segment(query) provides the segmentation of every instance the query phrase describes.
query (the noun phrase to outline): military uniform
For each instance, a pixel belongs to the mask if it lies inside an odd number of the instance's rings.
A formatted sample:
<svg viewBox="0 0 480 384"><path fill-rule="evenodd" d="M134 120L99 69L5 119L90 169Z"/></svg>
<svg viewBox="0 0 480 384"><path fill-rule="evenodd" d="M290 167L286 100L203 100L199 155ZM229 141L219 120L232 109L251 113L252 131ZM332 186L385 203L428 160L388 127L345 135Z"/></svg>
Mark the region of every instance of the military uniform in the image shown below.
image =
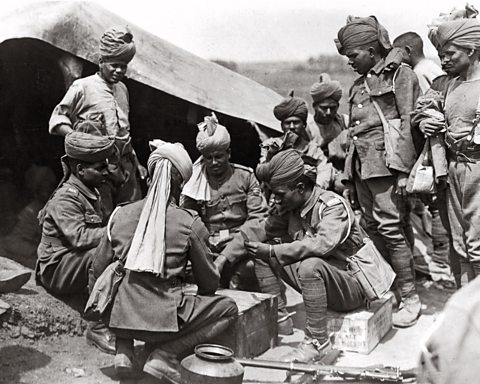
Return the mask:
<svg viewBox="0 0 480 384"><path fill-rule="evenodd" d="M91 265L92 257L105 231L106 219L98 191L92 190L83 184L73 173L62 186L56 190L51 198L47 203L43 211L41 240L37 250L38 258L36 268L37 279L48 291L57 294L83 293L87 291L88 279L88 271Z"/></svg>
<svg viewBox="0 0 480 384"><path fill-rule="evenodd" d="M365 221L367 231L374 241L377 247L391 263L397 275L399 287L403 298L415 292L413 262L413 256L405 234L406 200L395 194L396 183L398 172L409 173L416 160L416 154L411 134L410 115L414 108L419 92L418 81L415 74L408 66L396 64L395 50L385 58L381 60L365 75L356 80L350 91L350 113L349 146L345 167L345 178L354 182L358 199ZM395 150L390 156L387 164L385 149L385 135L380 116L370 98L375 99L387 120L399 119L397 142L393 143ZM371 97L364 84L366 80L370 89Z"/></svg>
<svg viewBox="0 0 480 384"><path fill-rule="evenodd" d="M354 220L353 212L340 196L315 186L310 197L302 207L282 216L269 216L266 223L266 232L269 239L282 235L290 237L291 242L273 245L273 263L279 263L282 277L302 294L306 310L307 321L306 334L322 342L327 341L326 320L326 311L327 307L337 311L349 311L361 306L365 299L359 283L347 268L347 257L354 255L363 245L364 233Z"/></svg>
<svg viewBox="0 0 480 384"><path fill-rule="evenodd" d="M220 184L207 176L210 189L211 197L210 201L197 201L187 196L182 196L182 206L197 211L208 229L210 234L210 241L213 245L229 235L234 236L220 252L232 265L247 257L244 245L244 239L239 231L243 231L251 241L265 241L265 236L263 223L267 213L267 206L262 194L258 181L255 176L252 169L238 164L230 164L230 169Z"/></svg>
<svg viewBox="0 0 480 384"><path fill-rule="evenodd" d="M208 247L208 233L200 218L192 211L180 208L171 202L167 207L165 240L166 248L165 277L159 277L147 272L136 272L127 270L114 299L108 325L122 338L128 339L133 338L152 343L163 343L198 329L221 318L236 315L237 307L231 299L214 294L218 286L219 276ZM113 214L108 227L109 237L105 235L98 249L93 268L94 279L100 275L108 264L117 259L125 261L143 208L144 200L118 208ZM198 293L184 285L187 261L191 262L194 276L198 287Z"/></svg>

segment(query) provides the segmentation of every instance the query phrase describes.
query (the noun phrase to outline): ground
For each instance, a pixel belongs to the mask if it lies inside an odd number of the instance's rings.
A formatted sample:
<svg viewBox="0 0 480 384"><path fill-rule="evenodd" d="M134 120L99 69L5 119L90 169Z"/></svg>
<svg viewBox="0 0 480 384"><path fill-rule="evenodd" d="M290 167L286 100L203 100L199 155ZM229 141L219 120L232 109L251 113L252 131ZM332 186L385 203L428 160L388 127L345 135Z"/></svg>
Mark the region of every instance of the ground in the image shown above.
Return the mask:
<svg viewBox="0 0 480 384"><path fill-rule="evenodd" d="M52 297L36 285L33 278L18 292L2 295L0 298L10 304L12 309L0 318L3 322L0 331L0 383L59 384L67 383L84 384L98 384L119 383L113 372L113 356L102 353L86 343L83 333L86 324L79 317L78 313L60 301ZM368 366L377 364L397 365L404 369L415 369L420 346L420 342L452 292L443 290L425 278L418 278L417 285L423 304L422 315L417 325L408 329L392 329L369 355L353 353L342 353L335 364L343 366ZM280 339L280 346L265 353L261 358L274 360L303 338L302 328L304 320L304 313L300 296L292 290L288 290L289 311L296 311L294 319L296 329L294 335ZM246 368L244 383L280 383L286 379L286 372L254 368ZM124 381L125 384L134 383L156 383L153 379L145 377L138 381ZM141 353L141 345L136 350Z"/></svg>

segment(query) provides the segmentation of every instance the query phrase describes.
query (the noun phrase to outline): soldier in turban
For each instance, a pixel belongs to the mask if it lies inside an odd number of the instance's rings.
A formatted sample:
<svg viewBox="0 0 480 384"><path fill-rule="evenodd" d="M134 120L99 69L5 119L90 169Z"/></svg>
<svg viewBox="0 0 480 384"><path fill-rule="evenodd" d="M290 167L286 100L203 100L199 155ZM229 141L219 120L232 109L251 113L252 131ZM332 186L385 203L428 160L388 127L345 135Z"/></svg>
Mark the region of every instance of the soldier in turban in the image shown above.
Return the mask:
<svg viewBox="0 0 480 384"><path fill-rule="evenodd" d="M192 163L188 154L181 144L155 140L150 143L153 150L148 160L148 169L151 180L149 190L145 199L119 207L112 215L107 230L99 247L93 268L93 278L97 279L112 261L119 261L125 266L125 273L114 299L108 319L108 324L117 336L116 353L114 364L117 374L122 377L137 376L139 368L134 357L134 339L145 341L149 356L142 370L159 379L166 379L171 383L180 383L178 355L189 353L198 343L207 342L228 327L237 312L236 304L232 299L214 294L219 285L219 273L213 262L213 256L208 247L209 234L200 217L193 211L180 208L178 204L182 187L192 176ZM185 278L187 262L191 263L194 279L199 289L186 294Z"/></svg>
<svg viewBox="0 0 480 384"><path fill-rule="evenodd" d="M480 182L480 132L478 126L479 117L478 102L480 98L480 31L480 23L476 17L478 13L473 7L467 6L464 12L456 10L436 20L430 27L429 37L437 48L443 69L452 79L449 83L445 93L444 109L438 118L426 118L418 124L426 136L435 136L445 131L445 141L447 146L448 170L447 208L454 248L460 259L460 274L471 280L480 274L480 241L477 228L480 224L480 211L478 203L480 192L478 186ZM457 282L462 280L461 276Z"/></svg>
<svg viewBox="0 0 480 384"><path fill-rule="evenodd" d="M310 133L312 137L320 146L329 160L338 170L343 171L345 155L346 139L346 128L348 124L348 117L338 113L339 103L342 96L342 88L340 83L336 80L332 80L328 74L322 73L319 78L319 81L312 85L310 92L313 101L314 117L313 121L309 122L307 129Z"/></svg>
<svg viewBox="0 0 480 384"><path fill-rule="evenodd" d="M256 174L260 180L269 185L275 195L276 203L284 215L269 214L266 224L267 240L273 240L281 235L284 240L280 243L271 241L272 246L266 243L250 241L246 246L251 255L265 263L271 268L280 270L281 275L284 280L302 294L306 312L305 338L292 352L282 358L286 361L308 362L321 359L332 349L327 329L327 307L337 311L350 311L362 305L364 298L362 291L354 276L347 271L347 257L354 255L362 245L365 234L353 218L353 212L343 198L332 192L323 190L305 175L304 163L298 151L288 149L277 154L267 163L258 165Z"/></svg>
<svg viewBox="0 0 480 384"><path fill-rule="evenodd" d="M114 138L97 136L79 132L71 132L65 138L66 165L68 169L66 180L54 192L39 215L42 230L41 239L37 252L38 256L36 271L37 280L49 292L56 295L66 295L77 294L86 301L88 290L88 272L91 267L94 253L104 233L107 220L101 201L98 189L105 181L108 174L108 159L114 152ZM86 334L87 340L106 353L115 353L115 338L102 323L90 324Z"/></svg>
<svg viewBox="0 0 480 384"><path fill-rule="evenodd" d="M408 198L405 190L408 176L417 158L413 143L410 119L419 91L418 79L411 68L401 64L403 57L401 50L397 48L393 49L386 30L374 16L364 17L355 17L349 16L346 24L338 32L338 38L334 40L340 54L347 56L350 65L360 76L354 83L350 90L350 124L348 136L349 146L345 163L345 173L349 197L356 195L365 220L367 232L384 255L388 257L397 276L398 295L401 299L401 307L393 315L394 326L407 327L415 324L420 314L421 304L416 289L414 280L413 257L409 240L406 235Z"/></svg>
<svg viewBox="0 0 480 384"><path fill-rule="evenodd" d="M129 114L129 96L127 88L123 82L127 69L128 64L134 57L136 50L133 36L128 27L121 26L108 29L100 39L99 52L99 70L96 74L74 81L67 91L64 97L54 109L49 122L49 133L63 136L72 131L80 131L100 135L112 136L116 138L117 158L110 159L111 171L109 182L104 184L100 190L106 210L110 213L116 204L127 201L137 200L142 197L139 179L146 177L146 169L139 164L131 144Z"/></svg>
<svg viewBox="0 0 480 384"><path fill-rule="evenodd" d="M182 206L197 211L210 232L209 244L212 250L217 254L215 262L222 275L221 285L235 289L258 290L280 296L279 303L279 332L283 334L293 333L293 321L287 316L285 296L275 276L265 276L262 272L254 274L256 266L247 254L244 245L244 236L259 241L265 240L264 222L267 212L267 204L252 169L230 162L230 136L226 128L218 123L217 117L213 114L204 118L204 122L198 124L199 131L196 140L197 148L202 155L194 164L192 177L182 190Z"/></svg>

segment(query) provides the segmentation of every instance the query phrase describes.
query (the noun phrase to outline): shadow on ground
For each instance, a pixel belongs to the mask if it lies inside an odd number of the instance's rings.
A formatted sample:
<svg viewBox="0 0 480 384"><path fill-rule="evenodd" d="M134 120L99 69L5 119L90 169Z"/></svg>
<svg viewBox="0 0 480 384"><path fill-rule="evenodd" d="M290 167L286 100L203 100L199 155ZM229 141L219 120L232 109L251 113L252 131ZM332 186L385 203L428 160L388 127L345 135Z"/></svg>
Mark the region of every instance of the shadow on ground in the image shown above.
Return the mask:
<svg viewBox="0 0 480 384"><path fill-rule="evenodd" d="M34 348L17 345L11 345L0 348L0 367L1 375L0 382L7 383L16 383L21 381L20 375L27 371L38 369L43 367L49 364L51 360L49 356L39 351Z"/></svg>

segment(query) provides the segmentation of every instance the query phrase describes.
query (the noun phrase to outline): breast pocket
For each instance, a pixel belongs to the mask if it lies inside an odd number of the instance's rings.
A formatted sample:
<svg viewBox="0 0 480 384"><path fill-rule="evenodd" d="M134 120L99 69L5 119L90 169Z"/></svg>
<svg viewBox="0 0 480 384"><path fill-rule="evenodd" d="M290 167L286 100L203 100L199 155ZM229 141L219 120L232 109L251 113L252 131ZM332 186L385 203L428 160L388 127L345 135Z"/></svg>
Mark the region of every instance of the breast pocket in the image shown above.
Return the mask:
<svg viewBox="0 0 480 384"><path fill-rule="evenodd" d="M243 217L247 218L247 196L244 194L235 194L228 197L228 202L231 212L236 216Z"/></svg>

